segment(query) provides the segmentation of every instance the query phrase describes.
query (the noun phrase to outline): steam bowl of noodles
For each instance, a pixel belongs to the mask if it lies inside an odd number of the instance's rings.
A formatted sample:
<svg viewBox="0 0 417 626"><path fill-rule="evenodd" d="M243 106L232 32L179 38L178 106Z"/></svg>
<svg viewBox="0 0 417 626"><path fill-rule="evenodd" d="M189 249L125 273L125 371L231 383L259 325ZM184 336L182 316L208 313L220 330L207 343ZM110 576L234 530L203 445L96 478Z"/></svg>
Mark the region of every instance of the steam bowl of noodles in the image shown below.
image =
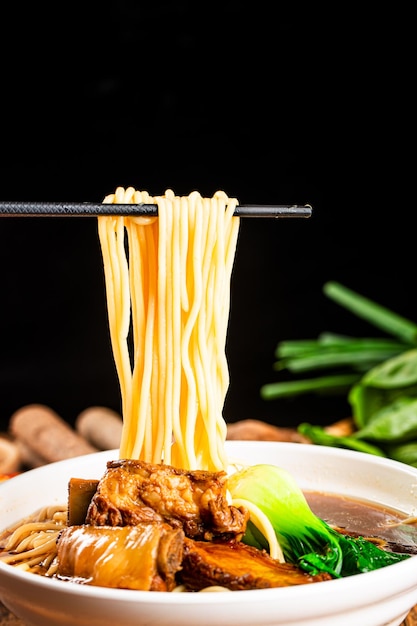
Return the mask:
<svg viewBox="0 0 417 626"><path fill-rule="evenodd" d="M183 626L265 626L294 624L306 626L349 626L353 623L370 626L398 626L417 601L417 569L415 556L405 560L370 572L321 582L276 588L232 591L214 588L211 593L142 591L103 587L38 575L0 560L0 598L5 606L29 626L113 626L118 623L127 626L154 626L158 625ZM332 494L374 503L402 513L408 520L417 513L417 469L394 461L346 450L280 442L227 441L226 448L231 463L247 465L272 464L289 471L304 493ZM71 478L100 479L108 462L118 458L118 449L81 456L33 469L0 484L1 531L14 526L44 506L54 510L65 510L68 496L68 484Z"/></svg>

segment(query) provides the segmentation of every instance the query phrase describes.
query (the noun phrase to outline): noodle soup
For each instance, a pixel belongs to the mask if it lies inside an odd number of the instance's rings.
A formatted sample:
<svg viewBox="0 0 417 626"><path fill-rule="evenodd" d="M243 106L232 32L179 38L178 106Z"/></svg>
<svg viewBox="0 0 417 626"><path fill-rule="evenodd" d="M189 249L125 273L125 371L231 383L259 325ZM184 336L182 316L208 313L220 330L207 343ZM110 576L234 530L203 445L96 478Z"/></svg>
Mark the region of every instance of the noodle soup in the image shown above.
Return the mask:
<svg viewBox="0 0 417 626"><path fill-rule="evenodd" d="M354 622L371 624L375 626L396 626L417 601L417 570L413 556L408 560L379 570L343 579L293 587L221 593L154 593L80 585L30 574L0 562L0 598L11 610L33 626L84 626L94 623L111 626L122 621L128 626L169 623L175 626L193 626L201 621L210 626L247 626L272 624L283 625L302 622L309 626L350 626ZM271 442L235 442L226 442L226 450L231 459L250 464L262 462L274 463L290 471L305 492L322 492L373 503L411 517L416 511L415 486L417 482L417 470L408 466L363 454L329 448ZM74 476L87 479L100 477L107 461L117 457L117 450L72 459L30 471L2 484L0 488L1 525L3 529L24 518L40 507L66 503L68 481Z"/></svg>

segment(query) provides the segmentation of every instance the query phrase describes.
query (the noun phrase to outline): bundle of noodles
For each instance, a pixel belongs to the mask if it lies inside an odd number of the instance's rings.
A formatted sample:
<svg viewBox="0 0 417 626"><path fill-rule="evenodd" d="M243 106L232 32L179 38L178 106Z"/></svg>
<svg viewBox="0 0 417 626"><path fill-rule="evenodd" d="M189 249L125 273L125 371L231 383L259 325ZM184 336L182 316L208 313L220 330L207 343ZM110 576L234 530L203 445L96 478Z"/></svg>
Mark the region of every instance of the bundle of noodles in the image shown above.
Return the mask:
<svg viewBox="0 0 417 626"><path fill-rule="evenodd" d="M169 190L163 196L151 197L147 192L118 188L115 193L106 197L103 203L152 203L158 205L158 217L99 216L98 222L105 277L109 326L114 358L121 390L123 425L119 458L139 459L154 463L164 462L186 469L222 470L228 465L224 446L227 430L223 417L223 406L229 383L229 375L225 352L225 346L230 304L230 283L239 227L239 218L233 215L238 201L219 191L211 198L203 198L197 191L181 198Z"/></svg>

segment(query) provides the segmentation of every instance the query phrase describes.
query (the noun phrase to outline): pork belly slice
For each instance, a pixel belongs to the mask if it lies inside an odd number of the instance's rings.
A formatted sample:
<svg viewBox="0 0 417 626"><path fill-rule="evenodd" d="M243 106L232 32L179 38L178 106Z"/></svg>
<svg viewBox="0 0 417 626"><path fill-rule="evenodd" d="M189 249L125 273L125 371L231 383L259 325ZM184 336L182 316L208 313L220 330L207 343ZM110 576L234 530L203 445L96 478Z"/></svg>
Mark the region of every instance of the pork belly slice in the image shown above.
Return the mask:
<svg viewBox="0 0 417 626"><path fill-rule="evenodd" d="M184 534L181 529L174 529L168 525L160 523L153 524L139 524L135 526L113 527L104 526L94 527L85 525L71 526L63 530L58 541L58 578L96 586L153 591L171 591L175 585L175 575L181 568Z"/></svg>
<svg viewBox="0 0 417 626"><path fill-rule="evenodd" d="M303 571L294 564L277 562L266 552L236 541L224 542L209 542L195 541L185 538L184 543L184 556L182 564L182 569L178 576L189 591L197 591L210 586L223 586L233 591L280 587L297 585L318 582L331 579L330 575L326 573L313 576Z"/></svg>
<svg viewBox="0 0 417 626"><path fill-rule="evenodd" d="M189 471L162 464L152 464L136 460L117 460L108 462L106 472L100 480L87 512L86 524L119 526L155 522L167 522L173 527L182 528L186 536L194 539L207 540L220 537L224 539L239 538L244 534L249 516L248 510L228 505L226 493L227 475L224 471L212 472L201 470Z"/></svg>

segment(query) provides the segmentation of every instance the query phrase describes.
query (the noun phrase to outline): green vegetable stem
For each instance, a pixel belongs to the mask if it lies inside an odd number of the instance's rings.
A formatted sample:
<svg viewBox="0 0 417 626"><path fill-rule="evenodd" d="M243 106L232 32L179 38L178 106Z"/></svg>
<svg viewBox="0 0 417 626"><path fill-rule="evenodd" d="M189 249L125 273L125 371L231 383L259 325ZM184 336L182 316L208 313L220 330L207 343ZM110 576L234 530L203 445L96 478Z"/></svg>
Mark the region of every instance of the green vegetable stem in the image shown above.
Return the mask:
<svg viewBox="0 0 417 626"><path fill-rule="evenodd" d="M309 424L305 422L300 424L298 427L298 432L308 438L315 444L350 449L371 454L378 456L386 457L387 455L381 448L365 440L362 440L354 435L344 436L336 436L327 432L323 427Z"/></svg>
<svg viewBox="0 0 417 626"><path fill-rule="evenodd" d="M289 381L266 384L261 389L261 397L266 400L288 397L292 397L313 392L325 394L334 393L346 393L354 383L360 380L360 376L356 374L343 374L339 375L327 376L304 380Z"/></svg>

